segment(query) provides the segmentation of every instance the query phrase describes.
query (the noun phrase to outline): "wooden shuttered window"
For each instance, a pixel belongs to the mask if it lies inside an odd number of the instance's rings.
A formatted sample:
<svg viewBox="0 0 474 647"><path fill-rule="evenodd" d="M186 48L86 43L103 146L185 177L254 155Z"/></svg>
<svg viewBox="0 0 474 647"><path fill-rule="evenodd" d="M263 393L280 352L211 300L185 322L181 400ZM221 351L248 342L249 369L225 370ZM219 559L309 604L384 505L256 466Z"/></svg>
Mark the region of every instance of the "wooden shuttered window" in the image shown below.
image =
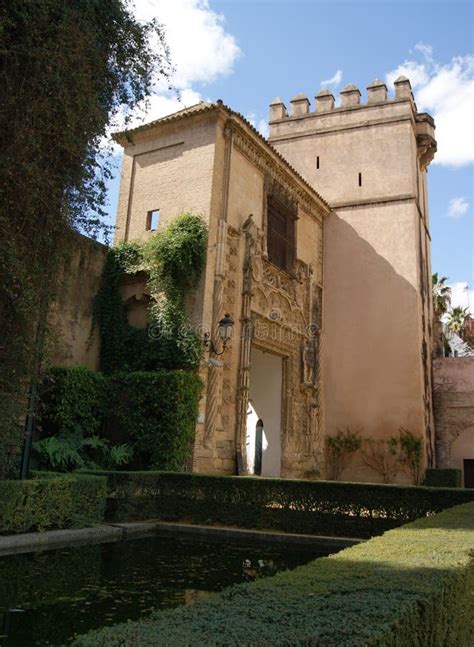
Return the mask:
<svg viewBox="0 0 474 647"><path fill-rule="evenodd" d="M295 227L297 215L297 205L280 198L278 195L272 194L267 197L267 248L269 261L281 269L289 273L293 273L296 257L296 242Z"/></svg>

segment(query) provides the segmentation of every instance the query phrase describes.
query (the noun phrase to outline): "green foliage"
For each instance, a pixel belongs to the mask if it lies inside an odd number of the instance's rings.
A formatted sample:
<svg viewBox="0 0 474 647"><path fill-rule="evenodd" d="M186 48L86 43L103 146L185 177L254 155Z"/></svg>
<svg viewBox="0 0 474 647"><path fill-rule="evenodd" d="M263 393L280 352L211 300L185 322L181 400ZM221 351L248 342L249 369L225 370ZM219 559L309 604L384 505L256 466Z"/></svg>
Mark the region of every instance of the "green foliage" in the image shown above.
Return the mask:
<svg viewBox="0 0 474 647"><path fill-rule="evenodd" d="M0 481L0 533L18 533L56 528L72 528L88 526L101 523L104 517L106 494L106 478L87 475L68 475L42 474L37 478L20 481Z"/></svg>
<svg viewBox="0 0 474 647"><path fill-rule="evenodd" d="M465 327L465 319L469 316L469 312L468 308L464 308L457 306L450 309L447 324L448 329L457 334L461 336L463 335Z"/></svg>
<svg viewBox="0 0 474 647"><path fill-rule="evenodd" d="M102 629L77 638L73 643L76 647L91 647L175 645L307 645L323 647L403 647L407 646L466 647L471 644L473 608L471 587L474 581L474 502L415 522L325 558L317 559L305 566L254 582L234 586L197 604L154 613L144 621L132 622Z"/></svg>
<svg viewBox="0 0 474 647"><path fill-rule="evenodd" d="M196 287L204 267L206 254L207 233L205 223L197 216L190 214L183 214L175 220L165 229L159 232L146 243L144 254L150 274L150 282L152 289L155 293L163 293L169 301L175 301L180 298L182 299L186 291Z"/></svg>
<svg viewBox="0 0 474 647"><path fill-rule="evenodd" d="M123 471L93 472L107 477L113 521L158 518L169 520L181 519L196 523L217 523L248 528L269 529L323 535L367 538L423 516L432 514L454 505L474 500L474 490L429 488L422 487L328 481L315 481L206 475L187 473Z"/></svg>
<svg viewBox="0 0 474 647"><path fill-rule="evenodd" d="M182 371L123 372L107 375L96 373L84 367L73 367L52 370L45 380L42 391L42 436L33 445L34 457L39 468L63 471L86 468L92 469L98 467L109 469L130 464L134 456L139 467L180 470L186 467L190 458L194 437L198 404L202 385L197 373Z"/></svg>
<svg viewBox="0 0 474 647"><path fill-rule="evenodd" d="M462 472L458 469L448 469L428 468L425 472L425 478L424 485L434 487L442 487L446 488L449 487L458 488L462 487Z"/></svg>
<svg viewBox="0 0 474 647"><path fill-rule="evenodd" d="M114 425L120 436L128 439L141 465L157 469L182 470L188 466L191 457L199 402L202 386L200 379L195 373L180 371L158 371L150 372L118 373L111 378L116 396L114 407Z"/></svg>
<svg viewBox="0 0 474 647"><path fill-rule="evenodd" d="M423 440L420 436L416 436L409 431L401 427L398 438L392 439L392 442L396 441L398 445L400 454L400 462L407 470L411 477L414 484L417 485L420 483L422 462L423 444Z"/></svg>
<svg viewBox="0 0 474 647"><path fill-rule="evenodd" d="M448 311L451 303L451 288L446 283L448 279L447 277L440 277L438 273L433 273L432 278L433 306L435 315L438 320Z"/></svg>
<svg viewBox="0 0 474 647"><path fill-rule="evenodd" d="M60 266L70 242L71 227L93 235L100 231L106 203L106 181L111 175L111 165L103 153L102 143L115 113L126 114L147 96L158 78L167 78L170 67L162 28L154 21L147 23L136 20L130 5L124 0L74 0L11 0L0 5L0 36L2 47L0 82L3 91L0 112L3 127L0 132L0 231L0 414L0 476L16 471L21 441L17 422L25 408L28 383L40 374L45 336L46 311L57 285Z"/></svg>
<svg viewBox="0 0 474 647"><path fill-rule="evenodd" d="M64 472L85 468L100 468L111 469L131 463L133 456L133 449L126 444L111 446L107 439L96 436L84 437L79 427L73 432L67 432L45 438L33 443L33 458L39 469L53 470Z"/></svg>
<svg viewBox="0 0 474 647"><path fill-rule="evenodd" d="M361 447L362 461L382 478L383 483L392 483L400 468L405 470L411 477L413 484L420 484L423 452L423 442L422 438L401 427L398 436L393 436L387 439L364 438Z"/></svg>
<svg viewBox="0 0 474 647"><path fill-rule="evenodd" d="M66 435L75 434L79 428L84 437L97 435L102 429L109 406L108 381L106 376L82 366L66 368L52 368L45 375L41 386L40 405L40 411L39 415L43 433L49 435L58 433Z"/></svg>
<svg viewBox="0 0 474 647"><path fill-rule="evenodd" d="M109 250L102 276L101 286L95 301L95 318L99 327L101 339L101 364L104 372L121 371L152 371L160 368L194 370L199 365L203 344L191 327L185 314L184 299L187 291L196 286L205 264L207 233L205 223L197 216L185 213L148 241L143 249L138 242L124 243ZM128 324L120 293L120 283L122 275L144 271L148 276L154 300L149 312L147 329L142 330L136 329Z"/></svg>
<svg viewBox="0 0 474 647"><path fill-rule="evenodd" d="M335 436L326 436L325 443L327 467L328 469L328 477L335 480L339 479L343 470L348 463L351 457L361 446L361 439L358 432L352 432L348 426L345 431L339 430Z"/></svg>

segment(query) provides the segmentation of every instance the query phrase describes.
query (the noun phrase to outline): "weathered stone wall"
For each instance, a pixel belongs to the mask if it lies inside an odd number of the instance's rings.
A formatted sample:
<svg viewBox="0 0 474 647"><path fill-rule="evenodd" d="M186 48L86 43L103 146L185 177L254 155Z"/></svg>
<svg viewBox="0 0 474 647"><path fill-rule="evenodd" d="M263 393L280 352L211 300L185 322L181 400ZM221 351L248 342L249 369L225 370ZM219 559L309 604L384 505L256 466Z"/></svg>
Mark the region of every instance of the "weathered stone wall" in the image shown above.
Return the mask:
<svg viewBox="0 0 474 647"><path fill-rule="evenodd" d="M313 313L321 311L322 279L323 209L306 195L307 203L295 193L302 188L290 178L286 178L286 188L299 203L297 229L297 268L295 277L291 277L268 262L266 252L266 198L273 182L277 180L285 182L282 165L275 156L269 156L254 135L223 121L219 124L216 151L224 151L220 158L216 154L216 165L220 172L214 174L213 195L221 196L211 228L209 250L216 249L215 258L208 258L208 265L213 262L214 277L207 274L206 291L212 286L212 316L203 323L215 332L215 324L226 311L236 322L233 343L222 358L223 369L208 367L203 373L206 389L202 420L198 427L194 464L195 470L227 473L235 471L235 453L240 453L246 466L246 447L245 440L249 387L250 356L252 348L259 348L283 358L283 366L281 474L285 476L301 476L318 474L321 456L321 432L318 389L320 385L319 374L315 366L305 372L303 357Z"/></svg>
<svg viewBox="0 0 474 647"><path fill-rule="evenodd" d="M95 370L99 369L100 342L98 333L93 331L93 300L99 288L101 275L107 251L105 246L75 232L70 256L62 271L55 298L50 310L49 319L51 333L50 338L50 352L47 357L53 366L62 366L83 365Z"/></svg>
<svg viewBox="0 0 474 647"><path fill-rule="evenodd" d="M436 439L436 468L452 468L463 469L463 459L474 459L474 357L457 358L441 358L433 360L434 404Z"/></svg>
<svg viewBox="0 0 474 647"><path fill-rule="evenodd" d="M125 240L145 240L154 233L146 229L147 213L153 210L160 210L159 228L164 227L178 215L187 212L201 215L204 219L209 220L214 162L215 130L215 119L210 119L208 113L202 114L197 113L194 118L187 121L180 120L161 123L158 130L137 131L133 136L133 140L125 145L122 166L115 243Z"/></svg>
<svg viewBox="0 0 474 647"><path fill-rule="evenodd" d="M316 96L316 111L310 112L309 100L302 96L294 97L290 116L281 101L276 100L271 107L269 140L334 208L325 225L324 285L325 289L323 351L325 432L331 436L348 427L366 437L381 439L396 435L401 426L422 437L425 444L424 461L429 464L434 459L434 441L431 396L431 278L426 190L426 169L435 149L432 122L428 116L417 114L408 80L397 83L395 99L387 100L387 89L380 81L368 86L368 103L360 103L360 91L349 85L341 94L341 105L335 108L333 95L326 91ZM355 457L343 477L356 480L377 480L378 476ZM405 482L406 476L400 471L396 481Z"/></svg>
<svg viewBox="0 0 474 647"><path fill-rule="evenodd" d="M206 266L200 287L191 305L193 322L201 333L209 331L215 341L218 321L228 312L235 321L234 339L225 354L220 357L222 368L208 365L207 350L200 369L204 390L199 412L193 467L196 471L234 473L237 453L241 454L245 470L245 440L249 385L250 354L253 346L283 357L282 430L282 476L318 474L321 454L320 393L321 383L315 343L309 344L309 326L314 322L320 331L322 300L323 219L330 209L261 138L245 121L224 107L203 106L183 115L164 119L134 133L131 145L124 139L125 152L120 193L116 240L144 239L151 234L145 231L146 212L159 208L161 213L160 228L184 211L199 213L208 222L209 234ZM266 252L266 196L277 183L297 206L297 245L295 274L291 276L270 264ZM137 286L128 286L131 297Z"/></svg>

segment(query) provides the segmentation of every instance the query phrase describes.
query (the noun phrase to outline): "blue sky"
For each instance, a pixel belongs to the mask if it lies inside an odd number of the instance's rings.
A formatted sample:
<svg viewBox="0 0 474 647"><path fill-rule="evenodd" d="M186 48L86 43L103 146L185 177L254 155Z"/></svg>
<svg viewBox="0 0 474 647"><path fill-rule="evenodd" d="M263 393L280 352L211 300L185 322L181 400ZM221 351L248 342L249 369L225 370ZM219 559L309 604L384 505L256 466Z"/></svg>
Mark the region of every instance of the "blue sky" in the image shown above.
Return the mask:
<svg viewBox="0 0 474 647"><path fill-rule="evenodd" d="M473 167L474 163L474 72L473 3L430 1L356 1L212 0L135 0L136 12L140 20L156 16L165 25L176 71L175 84L181 94L181 102L159 85L144 120L149 120L200 100L219 98L251 120L264 133L270 101L278 94L287 104L296 93L303 92L312 100L326 80L336 96L349 81L359 87L365 101L365 88L376 77L390 82L400 71L411 79L418 108L433 114L437 120L439 149L436 162L429 168L429 183L433 270L449 277L455 292L455 300L467 305L467 295L463 290L464 284L474 285ZM110 217L115 218L118 181L110 187ZM474 310L474 291L470 296L470 306Z"/></svg>

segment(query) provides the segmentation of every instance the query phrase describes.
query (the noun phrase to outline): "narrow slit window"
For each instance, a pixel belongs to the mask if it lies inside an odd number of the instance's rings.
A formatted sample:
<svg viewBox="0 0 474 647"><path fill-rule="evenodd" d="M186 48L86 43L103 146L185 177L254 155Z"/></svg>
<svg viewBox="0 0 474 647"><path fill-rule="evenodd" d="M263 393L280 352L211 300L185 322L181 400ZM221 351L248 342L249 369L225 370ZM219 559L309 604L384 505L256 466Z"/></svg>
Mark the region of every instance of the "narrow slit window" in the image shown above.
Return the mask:
<svg viewBox="0 0 474 647"><path fill-rule="evenodd" d="M158 209L154 210L148 211L147 215L146 224L146 230L149 231L155 231L158 227L160 216L160 211L161 210Z"/></svg>
<svg viewBox="0 0 474 647"><path fill-rule="evenodd" d="M362 174L363 173L359 172L358 177L358 184L360 188L362 185Z"/></svg>
<svg viewBox="0 0 474 647"><path fill-rule="evenodd" d="M318 155L316 158L316 169L319 169L320 167L320 159Z"/></svg>

